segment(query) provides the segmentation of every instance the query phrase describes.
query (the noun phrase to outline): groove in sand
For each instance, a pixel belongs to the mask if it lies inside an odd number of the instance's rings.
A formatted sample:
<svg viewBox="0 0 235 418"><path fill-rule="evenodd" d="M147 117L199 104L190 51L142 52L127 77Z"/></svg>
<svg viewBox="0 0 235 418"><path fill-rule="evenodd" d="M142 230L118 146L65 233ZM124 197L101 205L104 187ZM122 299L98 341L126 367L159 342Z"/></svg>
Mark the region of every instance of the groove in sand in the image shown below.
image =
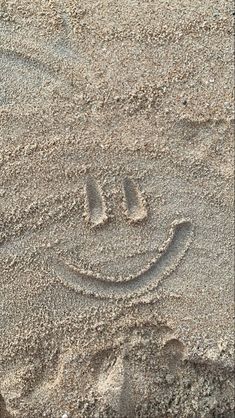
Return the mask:
<svg viewBox="0 0 235 418"><path fill-rule="evenodd" d="M133 298L156 288L158 284L161 280L169 275L175 270L186 253L192 240L193 232L193 228L191 222L183 219L179 221L175 221L171 226L168 237L159 251L157 257L144 269L134 276L123 278L105 277L88 271L84 271L67 263L63 260L59 259L50 259L50 263L49 268L62 283L67 287L71 288L79 293L92 296L103 299L106 298L119 300Z"/></svg>

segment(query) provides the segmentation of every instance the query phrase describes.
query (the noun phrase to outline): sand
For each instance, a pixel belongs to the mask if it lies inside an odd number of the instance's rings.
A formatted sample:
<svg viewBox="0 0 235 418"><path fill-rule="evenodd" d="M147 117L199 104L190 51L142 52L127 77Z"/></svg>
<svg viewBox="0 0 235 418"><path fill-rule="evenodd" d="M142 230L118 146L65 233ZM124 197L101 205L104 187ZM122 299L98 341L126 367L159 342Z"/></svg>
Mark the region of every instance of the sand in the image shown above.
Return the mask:
<svg viewBox="0 0 235 418"><path fill-rule="evenodd" d="M170 0L117 0L83 1L1 0L0 5L0 364L0 418L176 417L232 417L234 408L233 375L233 123L234 116L232 90L233 84L232 1Z"/></svg>

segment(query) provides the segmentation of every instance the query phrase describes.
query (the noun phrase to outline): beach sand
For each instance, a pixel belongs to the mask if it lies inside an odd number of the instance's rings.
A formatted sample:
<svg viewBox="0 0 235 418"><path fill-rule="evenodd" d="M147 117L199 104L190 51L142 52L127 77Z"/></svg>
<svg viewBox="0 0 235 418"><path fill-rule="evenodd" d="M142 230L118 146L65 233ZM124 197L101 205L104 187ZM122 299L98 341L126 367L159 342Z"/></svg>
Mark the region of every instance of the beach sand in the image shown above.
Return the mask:
<svg viewBox="0 0 235 418"><path fill-rule="evenodd" d="M77 1L73 0L6 0L0 2L0 377L0 418L159 417L232 417L234 405L233 384L233 125L233 55L232 32L233 6L232 1L146 0Z"/></svg>

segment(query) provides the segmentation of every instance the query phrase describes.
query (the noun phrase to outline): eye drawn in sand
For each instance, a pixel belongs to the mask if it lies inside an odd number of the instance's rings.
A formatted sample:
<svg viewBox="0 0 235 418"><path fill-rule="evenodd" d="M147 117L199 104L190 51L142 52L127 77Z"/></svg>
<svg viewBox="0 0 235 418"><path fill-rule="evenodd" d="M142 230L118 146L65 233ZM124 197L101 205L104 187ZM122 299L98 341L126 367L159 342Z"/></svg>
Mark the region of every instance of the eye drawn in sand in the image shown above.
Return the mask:
<svg viewBox="0 0 235 418"><path fill-rule="evenodd" d="M124 205L125 213L128 219L132 222L137 222L143 220L147 215L147 211L145 202L143 196L142 196L138 186L131 178L127 177L126 177L123 182L124 201Z"/></svg>
<svg viewBox="0 0 235 418"><path fill-rule="evenodd" d="M91 226L95 226L103 224L107 219L105 202L102 193L101 189L99 185L95 179L91 177L88 177L86 182L85 189L85 209L86 217Z"/></svg>

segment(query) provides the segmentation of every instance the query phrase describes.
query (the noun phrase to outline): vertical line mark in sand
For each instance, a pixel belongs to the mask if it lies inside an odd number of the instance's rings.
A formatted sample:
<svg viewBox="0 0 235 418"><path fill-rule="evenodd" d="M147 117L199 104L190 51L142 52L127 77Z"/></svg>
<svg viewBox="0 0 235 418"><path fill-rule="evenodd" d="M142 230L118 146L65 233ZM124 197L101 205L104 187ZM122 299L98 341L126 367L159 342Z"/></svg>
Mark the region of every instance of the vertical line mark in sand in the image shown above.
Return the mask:
<svg viewBox="0 0 235 418"><path fill-rule="evenodd" d="M147 211L144 199L138 186L133 180L128 177L126 177L123 181L124 203L126 217L132 222L137 222L143 220L147 215Z"/></svg>
<svg viewBox="0 0 235 418"><path fill-rule="evenodd" d="M11 416L9 412L7 410L5 402L3 397L0 393L0 418L11 418Z"/></svg>
<svg viewBox="0 0 235 418"><path fill-rule="evenodd" d="M63 0L59 0L57 8L58 12L59 15L61 19L64 32L64 36L68 41L70 36L70 35L72 32L72 27L69 15L66 9L66 5L64 1Z"/></svg>
<svg viewBox="0 0 235 418"><path fill-rule="evenodd" d="M61 21L61 25L62 31L60 34L60 38L58 41L57 45L57 49L62 56L67 59L74 58L72 59L77 58L77 57L72 47L73 30L73 27L71 19L70 12L68 8L68 4L64 1L63 0L59 0L57 6L57 11Z"/></svg>
<svg viewBox="0 0 235 418"><path fill-rule="evenodd" d="M85 189L85 207L86 211L85 216L92 226L102 225L107 219L105 203L103 198L101 189L96 180L92 177L88 177L86 182Z"/></svg>

